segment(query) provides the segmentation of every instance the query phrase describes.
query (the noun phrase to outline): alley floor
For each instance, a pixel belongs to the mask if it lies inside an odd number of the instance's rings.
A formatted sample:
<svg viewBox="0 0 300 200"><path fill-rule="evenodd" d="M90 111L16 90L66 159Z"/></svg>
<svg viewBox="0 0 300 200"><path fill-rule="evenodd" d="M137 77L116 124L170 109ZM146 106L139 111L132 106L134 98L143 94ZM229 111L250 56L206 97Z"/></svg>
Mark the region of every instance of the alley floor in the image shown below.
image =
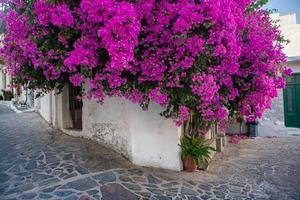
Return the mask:
<svg viewBox="0 0 300 200"><path fill-rule="evenodd" d="M196 200L201 199L273 199L283 200L288 199L300 200L300 137L264 138L251 139L242 141L239 145L229 144L225 151L217 155L212 162L209 170L194 173L178 172L134 166L122 156L91 141L84 139L70 137L52 128L35 113L16 114L5 105L0 105L0 199L41 199L90 200L94 199L113 200L155 199L159 200L178 199Z"/></svg>

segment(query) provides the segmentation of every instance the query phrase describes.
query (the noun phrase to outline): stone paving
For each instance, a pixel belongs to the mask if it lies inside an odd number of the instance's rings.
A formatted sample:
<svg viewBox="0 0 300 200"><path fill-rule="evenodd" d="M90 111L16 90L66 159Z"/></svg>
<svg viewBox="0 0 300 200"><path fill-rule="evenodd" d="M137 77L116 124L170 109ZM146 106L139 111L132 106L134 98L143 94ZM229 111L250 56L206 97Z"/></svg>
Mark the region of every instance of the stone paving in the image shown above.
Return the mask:
<svg viewBox="0 0 300 200"><path fill-rule="evenodd" d="M17 199L37 199L90 200L94 199L117 200L153 199L157 200L180 199L194 200L201 199L276 199L280 200L289 199L300 199L300 137L274 138L270 139L261 138L242 141L239 145L230 144L224 152L217 154L207 171L203 172L190 173L138 167L133 165L120 155L93 142L85 139L71 137L51 128L35 113L16 114L6 106L0 104L0 200Z"/></svg>

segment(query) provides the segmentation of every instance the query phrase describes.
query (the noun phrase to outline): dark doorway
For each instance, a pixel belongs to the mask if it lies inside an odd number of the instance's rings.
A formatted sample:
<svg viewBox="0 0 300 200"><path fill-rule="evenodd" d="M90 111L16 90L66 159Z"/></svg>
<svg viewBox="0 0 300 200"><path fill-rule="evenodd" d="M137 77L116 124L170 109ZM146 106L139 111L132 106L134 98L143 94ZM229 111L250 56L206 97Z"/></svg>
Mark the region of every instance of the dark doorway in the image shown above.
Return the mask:
<svg viewBox="0 0 300 200"><path fill-rule="evenodd" d="M80 87L76 87L70 84L69 87L69 107L72 123L72 127L69 128L78 129L82 129L82 107L83 105L82 100L81 100L77 98L81 93L82 88Z"/></svg>

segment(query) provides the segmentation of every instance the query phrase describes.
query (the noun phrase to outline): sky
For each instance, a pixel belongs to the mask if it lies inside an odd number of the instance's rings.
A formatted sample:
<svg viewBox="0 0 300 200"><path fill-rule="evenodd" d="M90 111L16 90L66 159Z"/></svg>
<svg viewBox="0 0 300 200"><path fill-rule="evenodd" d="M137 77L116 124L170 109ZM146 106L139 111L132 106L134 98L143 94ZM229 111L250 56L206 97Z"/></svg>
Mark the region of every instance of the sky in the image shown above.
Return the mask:
<svg viewBox="0 0 300 200"><path fill-rule="evenodd" d="M272 9L277 9L280 14L282 15L292 13L296 13L297 15L297 23L300 23L300 0L269 0L268 4L264 6L265 8Z"/></svg>

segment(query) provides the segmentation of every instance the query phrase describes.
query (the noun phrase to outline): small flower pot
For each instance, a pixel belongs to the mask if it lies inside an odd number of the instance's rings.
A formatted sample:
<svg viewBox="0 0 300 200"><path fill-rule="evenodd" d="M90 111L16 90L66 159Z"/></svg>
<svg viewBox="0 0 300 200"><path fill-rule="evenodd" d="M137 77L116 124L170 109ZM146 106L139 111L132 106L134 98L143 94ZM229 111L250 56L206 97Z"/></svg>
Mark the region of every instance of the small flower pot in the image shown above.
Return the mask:
<svg viewBox="0 0 300 200"><path fill-rule="evenodd" d="M192 156L186 156L183 160L184 170L188 172L195 172L197 169L197 164L195 158Z"/></svg>

